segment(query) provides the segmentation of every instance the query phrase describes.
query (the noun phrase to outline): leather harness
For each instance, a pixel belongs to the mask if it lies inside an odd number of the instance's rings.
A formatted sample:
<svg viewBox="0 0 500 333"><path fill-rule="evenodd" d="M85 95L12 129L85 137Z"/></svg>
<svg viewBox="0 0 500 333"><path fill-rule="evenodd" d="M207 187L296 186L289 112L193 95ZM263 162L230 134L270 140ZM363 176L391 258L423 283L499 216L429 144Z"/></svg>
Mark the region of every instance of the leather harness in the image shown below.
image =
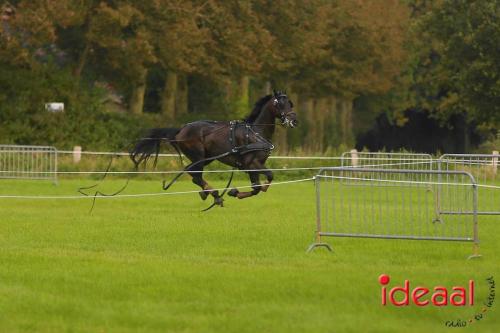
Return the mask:
<svg viewBox="0 0 500 333"><path fill-rule="evenodd" d="M232 146L231 153L242 155L250 152L259 151L266 151L269 156L271 152L274 148L274 145L252 129L252 125L242 121L232 120L234 121L230 121L230 131L229 140ZM236 128L244 126L246 130L245 139L245 144L240 146L236 146ZM250 132L254 135L258 142L249 142Z"/></svg>

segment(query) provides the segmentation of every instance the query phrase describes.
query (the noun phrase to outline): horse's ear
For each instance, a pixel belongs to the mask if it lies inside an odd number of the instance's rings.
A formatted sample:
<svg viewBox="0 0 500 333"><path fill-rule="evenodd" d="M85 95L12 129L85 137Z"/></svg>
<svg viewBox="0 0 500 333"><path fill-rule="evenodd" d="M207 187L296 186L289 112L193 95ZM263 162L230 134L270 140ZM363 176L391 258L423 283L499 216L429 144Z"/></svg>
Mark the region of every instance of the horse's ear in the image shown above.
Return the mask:
<svg viewBox="0 0 500 333"><path fill-rule="evenodd" d="M277 95L278 97L278 92L274 89L273 90L272 101L274 106L275 106L278 104Z"/></svg>
<svg viewBox="0 0 500 333"><path fill-rule="evenodd" d="M289 99L290 105L290 107L293 108L294 106L293 102L290 100Z"/></svg>

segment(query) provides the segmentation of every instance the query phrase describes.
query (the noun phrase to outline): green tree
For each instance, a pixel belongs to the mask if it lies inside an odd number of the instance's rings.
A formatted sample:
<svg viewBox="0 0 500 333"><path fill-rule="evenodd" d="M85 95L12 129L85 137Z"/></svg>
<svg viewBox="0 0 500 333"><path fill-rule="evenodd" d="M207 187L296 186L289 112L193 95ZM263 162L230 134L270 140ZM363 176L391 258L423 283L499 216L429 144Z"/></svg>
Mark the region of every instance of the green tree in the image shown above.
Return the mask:
<svg viewBox="0 0 500 333"><path fill-rule="evenodd" d="M163 73L165 83L160 95L161 103L161 112L167 119L172 121L187 112L187 75L194 73L200 73L204 70L202 64L207 55L205 46L208 36L208 30L198 25L198 18L203 9L203 5L190 1L157 0L143 3L142 8L149 18L147 23L148 29L152 34L152 38L159 67Z"/></svg>
<svg viewBox="0 0 500 333"><path fill-rule="evenodd" d="M88 33L88 37L94 46L94 58L97 63L97 69L105 73L110 80L116 82L129 92L129 109L132 114L142 114L148 68L157 61L152 40L152 34L147 28L148 17L138 8L136 1L114 1L112 5L101 2L95 12L92 27ZM112 77L117 73L119 74L118 79Z"/></svg>
<svg viewBox="0 0 500 333"><path fill-rule="evenodd" d="M440 2L424 13L418 18L416 30L420 37L415 43L417 50L422 50L416 71L416 83L420 93L417 102L424 108L432 111L445 122L452 114L461 113L467 114L469 120L476 121L486 128L498 128L500 124L500 51L500 2L493 0L470 1L462 0L452 1L446 0Z"/></svg>

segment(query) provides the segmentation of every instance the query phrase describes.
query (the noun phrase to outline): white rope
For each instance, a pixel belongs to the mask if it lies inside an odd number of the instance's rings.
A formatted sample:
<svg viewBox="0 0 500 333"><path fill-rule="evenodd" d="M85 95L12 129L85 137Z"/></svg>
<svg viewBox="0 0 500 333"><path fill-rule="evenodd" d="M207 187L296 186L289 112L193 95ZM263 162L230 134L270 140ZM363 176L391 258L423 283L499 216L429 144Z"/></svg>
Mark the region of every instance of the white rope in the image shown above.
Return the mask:
<svg viewBox="0 0 500 333"><path fill-rule="evenodd" d="M318 175L313 177L335 179L355 180L364 181L384 182L389 183L399 183L410 184L433 185L442 185L465 186L474 186L487 188L500 189L500 186L495 185L491 185L466 183L458 183L436 182L415 181L407 180L394 180L382 179L366 178L352 177L338 176L322 175ZM356 172L356 170L348 170L351 172ZM371 173L376 173L375 171ZM421 175L426 175L425 173ZM344 171L348 172L345 170L341 170Z"/></svg>
<svg viewBox="0 0 500 333"><path fill-rule="evenodd" d="M495 189L500 189L500 186L494 185L478 184L476 185L479 187L481 187Z"/></svg>
<svg viewBox="0 0 500 333"><path fill-rule="evenodd" d="M225 170L206 170L200 171L196 170L190 171L180 170L158 171L91 171L26 171L0 171L0 173L28 174L106 174L104 173L111 174L175 174L183 172L196 173L224 173L239 172L270 171L289 171L312 170L318 170L324 168L331 167L329 166L322 166L318 167L308 167L286 168L255 169L239 169L233 170L229 169Z"/></svg>
<svg viewBox="0 0 500 333"><path fill-rule="evenodd" d="M130 194L126 194L111 196L95 196L99 199L126 198L151 197L156 196L175 195L179 195L197 193L201 190L192 190L190 191L167 192L157 193L150 193ZM49 199L63 199L67 200L76 199L94 199L94 195L85 196L79 195L81 196L56 196L58 195L50 196L34 196L12 195L0 195L0 199L40 199L44 200ZM279 182L273 182L270 186L282 185L310 181L314 179L312 176L311 178L307 178L295 180ZM267 186L269 184L261 184L259 185L252 185L240 186L237 188L247 188ZM217 188L210 191L221 191L225 190L225 188Z"/></svg>
<svg viewBox="0 0 500 333"><path fill-rule="evenodd" d="M327 156L270 156L269 159L307 159L330 160L337 160L342 159L342 157L334 156L333 157ZM129 153L125 152L105 152L85 151L81 151L76 154L89 155L103 155L124 156L129 156ZM58 150L57 153L60 154L75 154L75 151L62 150ZM178 154L158 154L159 157L178 157ZM181 156L185 157L184 155Z"/></svg>
<svg viewBox="0 0 500 333"><path fill-rule="evenodd" d="M25 174L97 174L167 174L176 174L182 172L188 172L184 170L151 171L20 171L0 170L0 173ZM260 169L236 169L234 172L269 171L293 171L316 170L332 167L329 165L325 166L313 167L276 168ZM392 166L398 166L422 164L429 164L429 162L414 163L410 162L408 163L399 163L377 164L372 165L346 166L347 167L355 169L359 169L371 167ZM191 173L229 173L233 172L231 169L223 170L220 169L216 170L204 170L200 171L198 170L188 171Z"/></svg>
<svg viewBox="0 0 500 333"><path fill-rule="evenodd" d="M279 159L302 160L350 160L354 158L350 157L328 156L269 156L268 159ZM86 151L82 151L77 154L88 155L92 155L119 156L129 156L129 153L125 152L102 152ZM387 160L392 158L376 157L357 157L356 160ZM159 152L158 157L178 157L178 154L160 153ZM76 154L72 151L64 151L58 150L57 153L60 154ZM422 160L429 161L429 159L420 158L412 158L407 160L417 161ZM180 156L185 157L183 154ZM397 159L396 157L392 159Z"/></svg>

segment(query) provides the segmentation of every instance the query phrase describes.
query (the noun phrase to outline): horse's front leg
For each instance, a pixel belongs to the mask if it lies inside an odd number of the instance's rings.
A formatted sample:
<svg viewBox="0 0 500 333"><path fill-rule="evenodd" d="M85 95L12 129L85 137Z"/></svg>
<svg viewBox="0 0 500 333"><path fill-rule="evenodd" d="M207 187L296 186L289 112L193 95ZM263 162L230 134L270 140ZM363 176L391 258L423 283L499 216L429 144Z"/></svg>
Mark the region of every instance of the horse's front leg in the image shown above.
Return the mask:
<svg viewBox="0 0 500 333"><path fill-rule="evenodd" d="M262 187L260 183L259 178L260 171L251 171L247 173L249 173L249 177L252 185L252 191L242 192L241 192L235 188L231 189L228 193L229 196L237 197L238 199L242 199L250 197L256 195L261 191Z"/></svg>

